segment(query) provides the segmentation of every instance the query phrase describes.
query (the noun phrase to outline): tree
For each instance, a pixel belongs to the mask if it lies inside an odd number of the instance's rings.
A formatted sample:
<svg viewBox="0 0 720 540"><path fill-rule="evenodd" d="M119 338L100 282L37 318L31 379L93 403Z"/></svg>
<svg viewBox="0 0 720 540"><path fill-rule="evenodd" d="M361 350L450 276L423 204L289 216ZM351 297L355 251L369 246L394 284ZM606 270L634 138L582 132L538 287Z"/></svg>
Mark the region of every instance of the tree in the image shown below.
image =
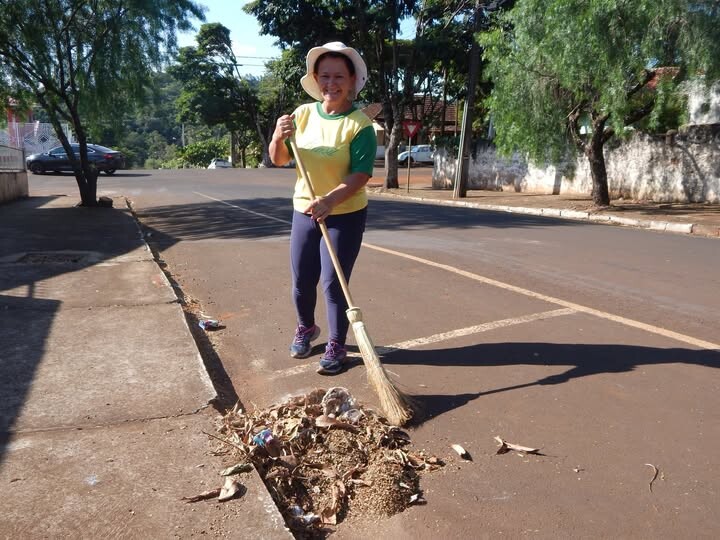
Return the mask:
<svg viewBox="0 0 720 540"><path fill-rule="evenodd" d="M226 156L228 152L229 148L227 139L223 140L218 140L206 139L199 142L189 144L180 149L178 153L183 162L196 167L204 168L210 163L212 159L221 156Z"/></svg>
<svg viewBox="0 0 720 540"><path fill-rule="evenodd" d="M497 133L496 143L501 153L526 152L532 161L554 161L580 153L588 159L592 178L592 197L595 205L609 205L609 193L603 147L610 138L623 135L643 118L658 119L669 97L683 80L704 75L708 83L720 75L720 4L715 0L518 0L514 9L498 18L498 26L481 37L490 76L494 84L489 103Z"/></svg>
<svg viewBox="0 0 720 540"><path fill-rule="evenodd" d="M72 163L83 206L97 205L97 171L87 159L87 138L89 128L109 118L122 118L122 113L145 97L153 68L159 68L176 46L175 31L190 29L190 17L203 18L202 9L191 0L158 0L143 2L128 0L0 0L0 93L32 97L45 111L69 157L73 156ZM68 139L61 126L64 121L70 124L80 146L80 156L73 155ZM48 22L38 29L37 21Z"/></svg>
<svg viewBox="0 0 720 540"><path fill-rule="evenodd" d="M196 38L197 47L183 47L178 57L178 63L169 69L170 74L182 83L183 88L177 101L179 110L179 118L184 121L199 121L209 126L222 125L231 133L233 161L236 161L236 148L239 143L243 149L253 141L252 132L262 141L265 136L260 116L257 92L257 81L251 77L243 78L238 71L239 63L232 49L229 29L218 23L203 24Z"/></svg>

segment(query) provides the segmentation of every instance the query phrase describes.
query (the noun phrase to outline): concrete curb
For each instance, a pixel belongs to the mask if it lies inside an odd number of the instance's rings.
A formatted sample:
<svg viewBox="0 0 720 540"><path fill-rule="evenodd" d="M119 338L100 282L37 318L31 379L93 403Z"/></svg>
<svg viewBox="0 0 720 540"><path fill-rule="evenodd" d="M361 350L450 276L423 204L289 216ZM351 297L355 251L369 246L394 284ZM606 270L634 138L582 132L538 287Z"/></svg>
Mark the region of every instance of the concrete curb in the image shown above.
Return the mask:
<svg viewBox="0 0 720 540"><path fill-rule="evenodd" d="M470 201L462 201L400 195L395 193L379 192L372 192L371 194L395 198L410 201L457 207L473 208L486 210L549 217L580 221L590 221L595 223L617 225L663 232L701 236L713 238L720 238L720 227L702 224L637 219L611 214L595 214L585 211L580 211L568 209L523 207L475 203Z"/></svg>
<svg viewBox="0 0 720 540"><path fill-rule="evenodd" d="M184 323L193 346L197 350L198 371L201 378L211 388L215 395L206 405L211 405L218 396L218 391L207 368L205 361L189 327L180 297L163 270L159 265L154 253L145 239L141 223L132 206L131 202L127 197L123 197L127 210L132 216L142 243L160 272L164 283L172 292L176 300L177 309ZM275 538L286 537L290 539L295 538L287 527L283 516L278 508L258 471L254 467L249 473L252 477L252 483L257 489L263 492L255 497L261 504L265 511L265 516L272 525L270 532L266 531L268 538Z"/></svg>

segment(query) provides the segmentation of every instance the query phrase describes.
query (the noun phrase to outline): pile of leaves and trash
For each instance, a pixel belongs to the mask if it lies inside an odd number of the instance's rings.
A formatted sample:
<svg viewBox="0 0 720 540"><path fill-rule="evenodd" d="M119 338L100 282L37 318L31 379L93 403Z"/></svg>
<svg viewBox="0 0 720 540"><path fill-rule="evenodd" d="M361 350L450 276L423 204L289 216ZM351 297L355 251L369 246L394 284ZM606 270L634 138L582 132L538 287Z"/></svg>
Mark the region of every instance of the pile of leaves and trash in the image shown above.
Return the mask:
<svg viewBox="0 0 720 540"><path fill-rule="evenodd" d="M360 406L346 388L335 387L328 390L317 389L305 395L292 397L267 409L248 412L235 408L223 417L218 430L227 446L233 448L241 462L254 465L294 534L299 538L322 538L332 531L328 527L353 518L382 518L401 512L410 505L423 503L419 482L419 473L436 469L444 464L437 457L410 450L410 437L404 430L388 424L378 413Z"/></svg>

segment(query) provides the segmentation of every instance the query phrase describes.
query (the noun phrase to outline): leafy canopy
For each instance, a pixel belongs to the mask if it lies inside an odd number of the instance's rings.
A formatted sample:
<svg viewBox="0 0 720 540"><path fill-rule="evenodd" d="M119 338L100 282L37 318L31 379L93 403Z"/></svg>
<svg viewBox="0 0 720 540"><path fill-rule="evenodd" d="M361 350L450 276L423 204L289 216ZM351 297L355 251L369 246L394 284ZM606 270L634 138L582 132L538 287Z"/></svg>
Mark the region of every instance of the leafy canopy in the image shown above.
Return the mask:
<svg viewBox="0 0 720 540"><path fill-rule="evenodd" d="M144 99L154 69L159 69L176 47L175 31L190 29L190 17L203 18L203 10L191 0L0 0L0 94L38 103L45 111L63 145L69 151L69 143L61 125L65 122L70 124L80 145L80 161L72 160L83 205L96 205L97 171L89 164L86 151L87 134L94 125L100 129L110 118L119 120L128 107Z"/></svg>
<svg viewBox="0 0 720 540"><path fill-rule="evenodd" d="M57 0L50 2L39 0L14 0L0 2L0 70L8 91L18 95L28 94L46 104L49 113L71 122L80 121L89 125L111 116L107 111L126 105L128 101L145 97L153 69L160 68L167 55L176 45L175 31L191 28L189 16L203 17L201 8L189 0L155 0L151 2L136 0ZM81 118L72 119L74 112ZM39 26L38 21L49 22Z"/></svg>
<svg viewBox="0 0 720 540"><path fill-rule="evenodd" d="M533 160L556 159L569 148L580 149L579 128L584 118L590 128L603 129L605 139L631 125L654 109L657 119L659 106L668 101L661 97L662 92L672 92L685 78L705 75L708 80L715 80L720 73L720 3L715 0L688 1L678 0L519 0L513 10L499 17L496 28L480 37L488 64L486 72L495 84L489 103L497 130L497 146L506 154L519 150L526 151ZM674 68L654 92L646 86L653 76L651 70L658 67Z"/></svg>

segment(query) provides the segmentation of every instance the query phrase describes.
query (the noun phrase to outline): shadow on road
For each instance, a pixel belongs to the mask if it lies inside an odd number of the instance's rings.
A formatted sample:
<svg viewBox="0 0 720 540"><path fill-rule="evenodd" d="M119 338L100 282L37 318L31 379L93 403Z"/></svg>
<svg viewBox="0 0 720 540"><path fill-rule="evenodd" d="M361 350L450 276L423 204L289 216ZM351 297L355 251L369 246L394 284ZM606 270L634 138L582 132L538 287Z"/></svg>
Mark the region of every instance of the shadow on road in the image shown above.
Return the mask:
<svg viewBox="0 0 720 540"><path fill-rule="evenodd" d="M489 389L475 393L467 393L452 395L414 395L420 413L416 421L420 424L464 405L483 396L535 386L561 384L577 378L606 373L621 373L633 371L640 366L664 364L689 364L720 369L720 352L708 350L696 350L681 348L667 349L641 346L537 343L497 343L475 345L461 348L436 350L398 350L386 355L382 360L384 364L421 366L425 365L463 367L504 366L570 366L566 371L537 380L506 387Z"/></svg>
<svg viewBox="0 0 720 540"><path fill-rule="evenodd" d="M244 238L249 239L284 236L289 234L292 209L290 198L279 198L232 199L224 202L163 206L137 210L147 232L151 232L152 241L162 248L179 240L224 239ZM367 230L405 230L443 228L463 229L484 228L510 228L517 229L561 225L565 227L582 226L582 223L543 217L487 211L469 211L465 208L446 207L430 204L385 200L372 200L369 207Z"/></svg>

